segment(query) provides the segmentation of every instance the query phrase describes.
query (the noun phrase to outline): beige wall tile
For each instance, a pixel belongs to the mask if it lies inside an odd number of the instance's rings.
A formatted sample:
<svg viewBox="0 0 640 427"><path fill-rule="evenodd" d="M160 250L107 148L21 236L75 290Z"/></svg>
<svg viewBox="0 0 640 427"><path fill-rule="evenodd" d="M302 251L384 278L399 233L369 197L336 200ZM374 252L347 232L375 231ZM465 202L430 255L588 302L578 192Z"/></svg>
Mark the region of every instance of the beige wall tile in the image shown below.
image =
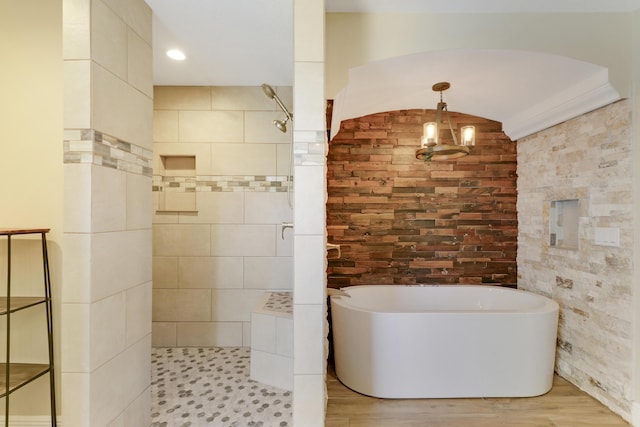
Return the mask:
<svg viewBox="0 0 640 427"><path fill-rule="evenodd" d="M275 256L275 251L276 225L211 225L211 256Z"/></svg>
<svg viewBox="0 0 640 427"><path fill-rule="evenodd" d="M211 247L210 226L206 225L196 225L186 224L182 225L166 224L156 224L153 228L153 252L154 256L207 256L211 255Z"/></svg>
<svg viewBox="0 0 640 427"><path fill-rule="evenodd" d="M65 331L61 336L61 364L64 372L90 372L90 350L89 343L91 339L90 332L90 304L64 304L60 314L61 329Z"/></svg>
<svg viewBox="0 0 640 427"><path fill-rule="evenodd" d="M213 174L218 175L275 175L276 171L276 144L228 144L216 144L212 146L212 154Z"/></svg>
<svg viewBox="0 0 640 427"><path fill-rule="evenodd" d="M296 229L296 234L316 234L320 235L324 234L325 226L325 202L326 198L325 173L325 166L295 166L295 176L297 182L304 182L304 187L300 186L296 186L297 189L305 188L324 189L321 191L297 191L295 195L296 201L294 216L294 220Z"/></svg>
<svg viewBox="0 0 640 427"><path fill-rule="evenodd" d="M282 101L289 109L293 113L293 86L278 86L274 88L279 97Z"/></svg>
<svg viewBox="0 0 640 427"><path fill-rule="evenodd" d="M196 175L211 175L212 168L211 163L211 145L204 143L154 143L153 162L154 175L162 175L164 170L162 164L161 157L175 155L196 156Z"/></svg>
<svg viewBox="0 0 640 427"><path fill-rule="evenodd" d="M243 257L179 257L178 287L183 288L242 288L243 284Z"/></svg>
<svg viewBox="0 0 640 427"><path fill-rule="evenodd" d="M221 322L236 321L240 322L245 321L250 321L250 315L255 306L264 294L263 290L252 290L242 289L240 290L212 290L212 320Z"/></svg>
<svg viewBox="0 0 640 427"><path fill-rule="evenodd" d="M191 86L154 86L154 109L159 110L202 110L211 111L211 91L210 87Z"/></svg>
<svg viewBox="0 0 640 427"><path fill-rule="evenodd" d="M103 1L120 16L122 17L126 24L142 37L150 46L152 42L152 12L150 7L143 1L138 0L134 1L128 0L105 0Z"/></svg>
<svg viewBox="0 0 640 427"><path fill-rule="evenodd" d="M144 390L135 401L130 404L125 411L124 416L124 427L128 427L147 426L151 425L151 411L148 409L151 408L151 392L150 387Z"/></svg>
<svg viewBox="0 0 640 427"><path fill-rule="evenodd" d="M90 369L94 370L124 350L125 346L125 326L126 318L125 293L122 292L110 297L105 298L90 305L90 342L92 343L90 349Z"/></svg>
<svg viewBox="0 0 640 427"><path fill-rule="evenodd" d="M77 61L64 61L64 113L63 124L65 129L87 129L91 127L91 62L87 60L79 60Z"/></svg>
<svg viewBox="0 0 640 427"><path fill-rule="evenodd" d="M181 110L179 114L180 142L213 142L236 143L243 142L244 136L244 116L243 112L235 111L193 111Z"/></svg>
<svg viewBox="0 0 640 427"><path fill-rule="evenodd" d="M269 99L263 92L260 86L216 86L211 88L212 92L212 110L273 110L275 108L275 102Z"/></svg>
<svg viewBox="0 0 640 427"><path fill-rule="evenodd" d="M99 65L94 63L92 68L93 74L93 93L92 97L93 103L92 115L93 121L93 128L126 141L148 149L152 149L152 128L153 118L152 99L112 74Z"/></svg>
<svg viewBox="0 0 640 427"><path fill-rule="evenodd" d="M87 285L91 279L91 250L92 236L89 234L71 233L65 233L63 238L64 254L62 266L63 269L64 285L61 290L61 301L64 303L89 303L91 300L91 294L90 289Z"/></svg>
<svg viewBox="0 0 640 427"><path fill-rule="evenodd" d="M153 288L178 288L178 257L169 257L153 256Z"/></svg>
<svg viewBox="0 0 640 427"><path fill-rule="evenodd" d="M294 375L294 385L293 392L296 397L296 402L293 407L293 425L304 425L310 427L323 427L325 416L325 377L323 374L311 375Z"/></svg>
<svg viewBox="0 0 640 427"><path fill-rule="evenodd" d="M295 230L290 229L286 229L284 233L284 239L281 238L281 233L276 239L276 256L293 257L294 244L293 244L295 236Z"/></svg>
<svg viewBox="0 0 640 427"><path fill-rule="evenodd" d="M294 249L296 262L295 265L294 282L303 286L297 286L294 296L296 304L319 304L323 303L325 296L325 266L323 262L317 262L326 256L325 238L321 235L296 235Z"/></svg>
<svg viewBox="0 0 640 427"><path fill-rule="evenodd" d="M293 289L293 259L290 257L245 257L244 268L244 287L258 289Z"/></svg>
<svg viewBox="0 0 640 427"><path fill-rule="evenodd" d="M153 97L153 67L152 50L151 45L147 42L138 34L130 29L128 29L127 36L128 43L127 48L128 59L127 62L127 78L129 83L141 91L149 97Z"/></svg>
<svg viewBox="0 0 640 427"><path fill-rule="evenodd" d="M175 143L179 141L179 133L178 110L154 110L153 125L153 139L154 143L161 142L166 142Z"/></svg>
<svg viewBox="0 0 640 427"><path fill-rule="evenodd" d="M80 427L90 425L90 416L91 408L90 397L91 393L90 380L90 375L85 373L71 373L63 371L61 378L64 387L64 393L65 399L61 399L61 408L64 415L64 426L69 427Z"/></svg>
<svg viewBox="0 0 640 427"><path fill-rule="evenodd" d="M149 386L149 373L151 369L151 340L150 336L139 341L97 369L91 376L91 384L90 401L91 407L90 426L105 425L105 420L114 420Z"/></svg>
<svg viewBox="0 0 640 427"><path fill-rule="evenodd" d="M287 194L282 192L278 193L272 192L245 192L245 213L244 218L246 224L276 224L280 226L282 222L290 222L294 219L292 209L289 205L287 199Z"/></svg>
<svg viewBox="0 0 640 427"><path fill-rule="evenodd" d="M164 199L164 210L171 211L197 211L196 202L196 192L183 192L163 191Z"/></svg>
<svg viewBox="0 0 640 427"><path fill-rule="evenodd" d="M152 347L177 347L176 333L177 327L175 322L157 322L155 320L152 324Z"/></svg>
<svg viewBox="0 0 640 427"><path fill-rule="evenodd" d="M86 0L65 0L63 9L63 57L65 60L76 59L90 59L91 40L90 35L90 9L91 3Z"/></svg>
<svg viewBox="0 0 640 427"><path fill-rule="evenodd" d="M177 314L176 316L175 289L153 289L152 296L152 318L153 322L171 322L176 321Z"/></svg>
<svg viewBox="0 0 640 427"><path fill-rule="evenodd" d="M276 320L276 353L288 357L293 357L293 320L279 317Z"/></svg>
<svg viewBox="0 0 640 427"><path fill-rule="evenodd" d="M152 284L149 282L130 289L126 293L126 345L128 346L141 339L146 335L151 334L152 330L151 326L152 312Z"/></svg>
<svg viewBox="0 0 640 427"><path fill-rule="evenodd" d="M225 347L242 345L242 322L181 322L177 324L177 347L185 347L220 346Z"/></svg>
<svg viewBox="0 0 640 427"><path fill-rule="evenodd" d="M91 295L92 301L97 301L107 296L113 295L132 287L150 281L152 276L151 241L151 230L133 230L132 231L105 233L97 233L92 235L91 257L92 262L91 277Z"/></svg>
<svg viewBox="0 0 640 427"><path fill-rule="evenodd" d="M277 144L277 164L276 175L287 175L289 176L293 174L293 159L291 156L291 143L286 144Z"/></svg>
<svg viewBox="0 0 640 427"><path fill-rule="evenodd" d="M298 62L295 64L296 88L294 97L295 111L295 131L308 130L322 130L326 128L324 88L324 62Z"/></svg>
<svg viewBox="0 0 640 427"><path fill-rule="evenodd" d="M153 321L207 321L211 320L211 290L207 289L153 289Z"/></svg>
<svg viewBox="0 0 640 427"><path fill-rule="evenodd" d="M294 373L297 375L324 374L324 326L325 316L323 304L311 305L294 304L294 311L295 318L294 331Z"/></svg>
<svg viewBox="0 0 640 427"><path fill-rule="evenodd" d="M251 322L242 322L243 328L242 327L243 335L243 342L242 346L245 347L250 347L251 345Z"/></svg>
<svg viewBox="0 0 640 427"><path fill-rule="evenodd" d="M250 143L290 143L292 132L290 131L283 133L274 126L273 120L282 120L286 117L284 113L280 112L266 111L245 111L245 142ZM291 130L293 126L290 121L286 127Z"/></svg>
<svg viewBox="0 0 640 427"><path fill-rule="evenodd" d="M272 353L276 353L276 317L274 316L257 313L251 313L252 337L251 335L252 350L255 349L266 352Z"/></svg>
<svg viewBox="0 0 640 427"><path fill-rule="evenodd" d="M197 215L185 216L180 216L180 223L198 223L221 224L242 224L244 212L244 192L196 192L196 204L198 212Z"/></svg>
<svg viewBox="0 0 640 427"><path fill-rule="evenodd" d="M162 192L156 191L152 192L153 209L152 224L177 224L179 221L179 214L175 212L168 212L160 210L160 201L163 201L163 196Z"/></svg>
<svg viewBox="0 0 640 427"><path fill-rule="evenodd" d="M106 69L123 80L127 80L127 27L123 20L100 0L93 0L91 3L92 7L91 14L91 26L92 58Z"/></svg>
<svg viewBox="0 0 640 427"><path fill-rule="evenodd" d="M153 204L152 199L152 193L150 190L152 186L151 178L146 176L130 173L126 173L127 190L126 197L126 225L127 229L149 229L152 225L151 221Z"/></svg>
<svg viewBox="0 0 640 427"><path fill-rule="evenodd" d="M116 419L110 422L107 426L108 427L125 427L125 421L124 417L125 417L124 413L119 414Z"/></svg>
<svg viewBox="0 0 640 427"><path fill-rule="evenodd" d="M96 232L115 231L125 230L126 226L127 208L126 204L127 196L127 173L119 170L97 166L93 166L92 170L91 191L91 205L92 231Z"/></svg>
<svg viewBox="0 0 640 427"><path fill-rule="evenodd" d="M92 165L86 164L64 164L64 221L65 231L68 233L91 232L91 208L92 198L91 194L92 170Z"/></svg>
<svg viewBox="0 0 640 427"><path fill-rule="evenodd" d="M252 348L251 353L250 375L253 380L287 390L292 390L293 386L293 373L291 367L293 359L262 351Z"/></svg>

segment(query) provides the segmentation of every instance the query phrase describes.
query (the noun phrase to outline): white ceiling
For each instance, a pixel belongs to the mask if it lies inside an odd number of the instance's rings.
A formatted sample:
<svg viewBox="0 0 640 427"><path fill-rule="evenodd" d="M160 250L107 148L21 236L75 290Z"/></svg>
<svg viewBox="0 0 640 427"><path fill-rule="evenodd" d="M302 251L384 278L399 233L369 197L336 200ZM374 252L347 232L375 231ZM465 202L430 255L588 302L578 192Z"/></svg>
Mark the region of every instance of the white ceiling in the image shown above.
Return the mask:
<svg viewBox="0 0 640 427"><path fill-rule="evenodd" d="M268 83L274 86L292 85L293 44L292 35L292 0L145 0L153 11L153 29L154 85L186 85L257 86L263 83ZM168 49L181 49L186 55L186 61L174 61L165 56Z"/></svg>
<svg viewBox="0 0 640 427"><path fill-rule="evenodd" d="M255 86L266 83L276 86L291 86L293 81L293 0L146 0L153 10L154 85ZM518 52L475 51L474 82L465 77L453 78L450 67L444 75L455 84L447 95L453 111L461 111L502 122L505 130L513 140L619 99L620 95L609 83L608 69L552 56L541 58ZM433 64L442 63L443 57L434 61L433 55L451 55L443 62L455 64L457 52L426 52L421 54L366 64L350 70L349 83L336 98L334 108L333 131L342 119L402 108L432 108L434 95L429 84L440 80ZM640 9L640 0L326 0L326 11L331 12L475 13L511 13L628 12ZM539 64L527 68L527 89L509 77L502 81L488 57L507 54L524 64ZM174 48L182 49L188 58L180 63L169 59L165 51ZM407 81L406 69L420 70L414 81ZM484 61L487 65L481 74L478 65ZM499 98L498 102L486 103L489 98ZM501 108L490 109L488 105L497 105ZM558 83L550 89L549 81ZM534 69L547 71L533 74ZM549 76L549 70L555 70L556 74ZM393 74L399 68L406 71Z"/></svg>
<svg viewBox="0 0 640 427"><path fill-rule="evenodd" d="M153 10L154 80L155 85L194 85L253 86L267 83L277 86L291 85L293 80L292 0L145 0ZM640 8L640 0L326 0L326 10L330 12L390 12L479 13L544 12L625 12ZM176 62L167 58L164 52L171 48L181 48L188 57L184 62Z"/></svg>

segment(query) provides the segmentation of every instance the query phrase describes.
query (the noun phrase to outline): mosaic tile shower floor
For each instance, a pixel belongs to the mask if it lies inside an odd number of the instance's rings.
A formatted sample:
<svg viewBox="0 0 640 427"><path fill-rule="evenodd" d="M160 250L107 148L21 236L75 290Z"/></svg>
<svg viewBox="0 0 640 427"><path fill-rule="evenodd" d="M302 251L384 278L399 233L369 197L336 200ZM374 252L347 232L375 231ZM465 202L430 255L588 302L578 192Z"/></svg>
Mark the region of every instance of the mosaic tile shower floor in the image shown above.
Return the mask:
<svg viewBox="0 0 640 427"><path fill-rule="evenodd" d="M227 348L152 348L152 427L198 427L202 426L247 427L292 427L292 392L255 382L249 378L250 360L250 349L241 347Z"/></svg>

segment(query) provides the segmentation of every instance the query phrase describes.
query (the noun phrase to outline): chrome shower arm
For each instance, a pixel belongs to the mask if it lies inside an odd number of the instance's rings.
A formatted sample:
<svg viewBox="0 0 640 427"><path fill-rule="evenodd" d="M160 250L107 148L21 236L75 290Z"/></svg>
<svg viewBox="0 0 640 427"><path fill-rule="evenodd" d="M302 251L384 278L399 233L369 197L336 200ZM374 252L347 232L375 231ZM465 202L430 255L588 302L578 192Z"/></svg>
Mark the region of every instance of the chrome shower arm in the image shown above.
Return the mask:
<svg viewBox="0 0 640 427"><path fill-rule="evenodd" d="M261 85L263 91L266 96L271 99L274 99L281 110L285 113L287 120L293 120L293 116L285 106L274 90L271 86L265 83Z"/></svg>
<svg viewBox="0 0 640 427"><path fill-rule="evenodd" d="M285 114L288 120L293 120L293 116L284 105L280 99L277 94L274 94L273 98L281 109Z"/></svg>

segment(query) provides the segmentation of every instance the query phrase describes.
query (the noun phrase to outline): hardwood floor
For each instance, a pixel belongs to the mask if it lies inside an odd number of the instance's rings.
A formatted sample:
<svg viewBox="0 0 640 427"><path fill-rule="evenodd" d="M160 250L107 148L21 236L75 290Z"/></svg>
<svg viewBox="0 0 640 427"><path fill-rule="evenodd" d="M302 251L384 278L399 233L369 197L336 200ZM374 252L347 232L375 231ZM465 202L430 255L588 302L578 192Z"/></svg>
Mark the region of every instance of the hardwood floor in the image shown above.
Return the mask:
<svg viewBox="0 0 640 427"><path fill-rule="evenodd" d="M506 427L621 427L630 425L603 405L562 378L555 376L552 390L543 396L527 398L441 399L379 399L361 395L347 388L338 381L331 367L327 376L328 402L325 427Z"/></svg>

